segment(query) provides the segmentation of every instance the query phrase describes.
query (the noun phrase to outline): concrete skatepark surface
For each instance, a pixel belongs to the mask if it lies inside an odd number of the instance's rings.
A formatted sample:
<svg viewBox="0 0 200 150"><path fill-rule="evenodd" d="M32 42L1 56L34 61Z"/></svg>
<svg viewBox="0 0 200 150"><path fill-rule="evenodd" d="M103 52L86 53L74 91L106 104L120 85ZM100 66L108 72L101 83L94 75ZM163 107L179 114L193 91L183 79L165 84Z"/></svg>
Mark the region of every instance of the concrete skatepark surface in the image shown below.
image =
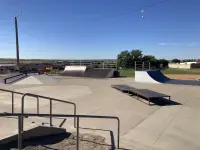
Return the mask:
<svg viewBox="0 0 200 150"><path fill-rule="evenodd" d="M174 85L166 84L157 84L137 83L130 79L115 78L113 79L92 79L59 77L54 77L57 82L53 85L14 85L1 85L0 88L4 88L27 93L28 92L61 99L64 100L71 101L77 104L77 114L104 115L115 116L119 117L121 122L120 141L120 147L128 149L141 150L167 150L171 149L176 150L200 150L200 104L199 97L200 86L194 86ZM126 84L138 88L145 88L170 95L173 102L171 105L157 105L149 106L133 98L110 87L114 84ZM110 143L110 134L107 130L113 130L116 141L116 133L117 125L115 120L91 119L80 119L80 126L83 128L91 128L89 129L80 129L80 133L91 133L100 135L106 138L107 143ZM17 123L10 120L8 121L1 117L1 129L0 138L7 134L12 134L13 130L17 130ZM1 112L10 112L11 108L11 94L5 93L0 91L0 108ZM53 105L53 113L60 113L73 114L73 107L55 102ZM27 98L25 105L25 112L36 112L36 103L33 98ZM73 118L67 118L67 120L62 127L67 129L68 132L73 132L77 130L73 126ZM29 127L33 120L39 124L42 122L48 122L48 119L36 117L37 118L28 118L26 126ZM40 106L41 113L49 113L49 106L48 101L41 101ZM20 96L16 96L15 109L16 112L20 112ZM61 120L54 118L53 124L60 125ZM106 131L95 130L93 129L103 129Z"/></svg>

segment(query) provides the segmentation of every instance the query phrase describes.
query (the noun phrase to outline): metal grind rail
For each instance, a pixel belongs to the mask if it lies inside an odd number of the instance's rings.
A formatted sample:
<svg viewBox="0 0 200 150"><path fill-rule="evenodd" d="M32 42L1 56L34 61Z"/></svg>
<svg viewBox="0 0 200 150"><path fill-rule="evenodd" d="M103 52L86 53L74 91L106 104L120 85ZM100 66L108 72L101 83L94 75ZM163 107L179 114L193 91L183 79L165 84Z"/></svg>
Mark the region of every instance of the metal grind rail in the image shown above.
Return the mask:
<svg viewBox="0 0 200 150"><path fill-rule="evenodd" d="M13 78L20 76L22 76L22 77L18 79L16 80L18 80L24 77L24 76L28 76L27 75L27 74L20 73L22 74L18 74L10 77L4 78L4 83L7 84L7 80ZM15 82L13 81L9 83ZM25 75L23 76L21 75Z"/></svg>
<svg viewBox="0 0 200 150"><path fill-rule="evenodd" d="M24 116L28 116L32 117L36 116L41 117L72 117L77 118L76 127L77 132L76 145L76 149L79 150L79 119L82 118L91 118L108 119L113 119L117 120L118 125L117 130L117 147L119 150L120 138L120 121L118 117L112 116L104 116L88 115L73 115L57 114L51 114L53 115L47 114L31 114L11 113L0 113L0 117L13 116L17 116L18 118L18 150L22 150L23 146L23 123L22 118L23 120Z"/></svg>
<svg viewBox="0 0 200 150"><path fill-rule="evenodd" d="M0 91L2 91L7 92L12 94L12 108L11 106L12 111L10 112L14 113L14 94L23 95L22 98L21 104L22 102L21 109L21 113L24 113L24 101L26 96L33 97L37 98L37 114L39 114L39 101L42 100L38 98L41 98L50 100L50 114L52 114L52 101L55 101L67 104L69 104L73 105L74 109L74 115L76 115L76 104L72 102L61 100L49 97L39 95L35 94L27 93L23 93L10 90L2 89L0 89ZM52 127L52 117L50 117L50 124ZM76 118L74 118L74 128L76 125Z"/></svg>

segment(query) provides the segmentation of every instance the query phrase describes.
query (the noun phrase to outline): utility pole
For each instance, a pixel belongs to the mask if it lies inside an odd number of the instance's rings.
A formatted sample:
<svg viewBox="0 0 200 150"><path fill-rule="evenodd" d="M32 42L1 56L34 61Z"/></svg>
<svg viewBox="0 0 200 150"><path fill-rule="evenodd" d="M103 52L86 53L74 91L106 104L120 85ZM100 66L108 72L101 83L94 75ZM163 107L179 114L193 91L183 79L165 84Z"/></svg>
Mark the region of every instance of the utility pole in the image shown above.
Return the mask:
<svg viewBox="0 0 200 150"><path fill-rule="evenodd" d="M19 72L20 70L20 66L19 53L19 46L18 33L18 26L17 17L22 13L20 12L15 18L15 26L16 40L16 50L17 64L16 68Z"/></svg>

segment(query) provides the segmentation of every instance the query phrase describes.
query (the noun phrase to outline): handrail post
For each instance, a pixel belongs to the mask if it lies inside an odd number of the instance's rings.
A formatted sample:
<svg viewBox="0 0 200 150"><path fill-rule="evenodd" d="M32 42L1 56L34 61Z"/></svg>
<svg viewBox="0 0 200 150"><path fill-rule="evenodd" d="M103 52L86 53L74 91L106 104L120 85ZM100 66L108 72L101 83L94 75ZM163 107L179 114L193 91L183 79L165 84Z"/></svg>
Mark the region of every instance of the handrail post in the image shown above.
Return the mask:
<svg viewBox="0 0 200 150"><path fill-rule="evenodd" d="M54 126L52 124L52 99L50 99L50 126Z"/></svg>
<svg viewBox="0 0 200 150"><path fill-rule="evenodd" d="M74 114L75 116L76 114L76 105L74 103ZM74 116L74 126L76 129L76 117Z"/></svg>
<svg viewBox="0 0 200 150"><path fill-rule="evenodd" d="M19 115L18 118L18 150L22 150L22 132L21 128L22 126L22 122L21 117L24 117Z"/></svg>
<svg viewBox="0 0 200 150"><path fill-rule="evenodd" d="M39 114L39 97L37 95L37 114Z"/></svg>
<svg viewBox="0 0 200 150"><path fill-rule="evenodd" d="M14 92L12 90L12 113L14 113Z"/></svg>
<svg viewBox="0 0 200 150"><path fill-rule="evenodd" d="M23 133L23 127L24 113L24 99L25 95L24 94L22 98L21 111L22 118L21 123L21 129Z"/></svg>
<svg viewBox="0 0 200 150"><path fill-rule="evenodd" d="M77 150L79 150L79 116L77 116L77 139L76 137L77 141L76 143L77 145L76 146Z"/></svg>
<svg viewBox="0 0 200 150"><path fill-rule="evenodd" d="M120 141L120 122L119 118L117 118L118 124L118 129L117 133L118 131L117 135L118 133L117 137L118 135L117 139L118 137L117 142L117 147L119 150L120 146L119 148L120 143L119 145Z"/></svg>

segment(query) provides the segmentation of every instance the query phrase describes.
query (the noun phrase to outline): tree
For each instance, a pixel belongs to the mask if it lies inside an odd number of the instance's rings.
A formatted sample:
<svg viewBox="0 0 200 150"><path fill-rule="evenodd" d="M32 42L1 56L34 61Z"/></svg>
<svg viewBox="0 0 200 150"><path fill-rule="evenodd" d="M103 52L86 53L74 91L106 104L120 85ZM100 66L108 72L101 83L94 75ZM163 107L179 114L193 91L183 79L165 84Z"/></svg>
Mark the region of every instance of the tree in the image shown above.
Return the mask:
<svg viewBox="0 0 200 150"><path fill-rule="evenodd" d="M196 62L198 60L194 59L184 59L183 62Z"/></svg>
<svg viewBox="0 0 200 150"><path fill-rule="evenodd" d="M141 50L137 49L133 50L130 52L131 58L132 56L133 61L142 61L142 59L143 55Z"/></svg>
<svg viewBox="0 0 200 150"><path fill-rule="evenodd" d="M158 60L154 57L156 56L150 55L144 55L143 57L142 51L138 49L137 49L130 51L126 50L122 51L117 57L117 59L118 67L127 68L134 68L135 64L134 62L137 61L141 61L136 64L140 63L143 64L143 61L149 61L151 63L151 67L154 68L165 68L167 67L169 62L167 60L163 59Z"/></svg>
<svg viewBox="0 0 200 150"><path fill-rule="evenodd" d="M117 56L117 60L118 66L123 68L127 68L131 67L130 64L131 60L131 56L129 52L126 50L124 51L123 51Z"/></svg>
<svg viewBox="0 0 200 150"><path fill-rule="evenodd" d="M172 63L179 63L182 62L178 59L174 59L173 58Z"/></svg>
<svg viewBox="0 0 200 150"><path fill-rule="evenodd" d="M157 59L153 56L151 55L150 55L145 55L144 57L143 55L142 61L153 61Z"/></svg>
<svg viewBox="0 0 200 150"><path fill-rule="evenodd" d="M159 61L159 65L161 65L158 67L163 68L167 68L168 66L169 61L164 59L160 59Z"/></svg>

